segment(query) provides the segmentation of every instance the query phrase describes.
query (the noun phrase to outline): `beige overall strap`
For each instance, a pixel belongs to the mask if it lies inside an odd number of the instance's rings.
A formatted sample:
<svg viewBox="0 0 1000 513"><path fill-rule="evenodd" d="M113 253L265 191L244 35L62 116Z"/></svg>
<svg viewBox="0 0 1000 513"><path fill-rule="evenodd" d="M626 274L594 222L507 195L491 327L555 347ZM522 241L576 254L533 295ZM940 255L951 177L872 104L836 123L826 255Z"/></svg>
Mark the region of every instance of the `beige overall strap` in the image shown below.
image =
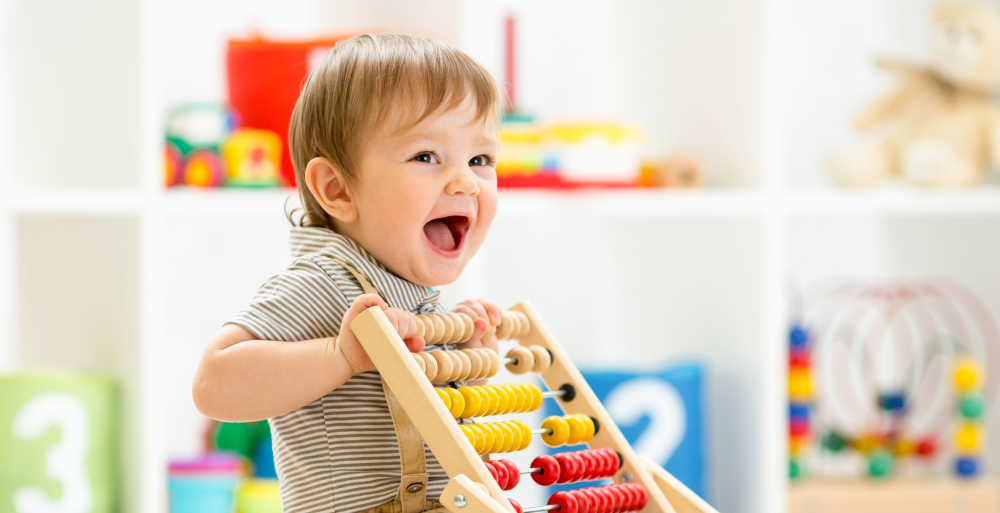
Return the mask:
<svg viewBox="0 0 1000 513"><path fill-rule="evenodd" d="M383 378L382 384L398 441L401 467L401 482L395 499L401 504L402 513L419 513L424 511L428 479L423 441L419 432L405 412ZM349 271L358 281L365 293L380 294L367 278L345 261L334 258L330 258Z"/></svg>

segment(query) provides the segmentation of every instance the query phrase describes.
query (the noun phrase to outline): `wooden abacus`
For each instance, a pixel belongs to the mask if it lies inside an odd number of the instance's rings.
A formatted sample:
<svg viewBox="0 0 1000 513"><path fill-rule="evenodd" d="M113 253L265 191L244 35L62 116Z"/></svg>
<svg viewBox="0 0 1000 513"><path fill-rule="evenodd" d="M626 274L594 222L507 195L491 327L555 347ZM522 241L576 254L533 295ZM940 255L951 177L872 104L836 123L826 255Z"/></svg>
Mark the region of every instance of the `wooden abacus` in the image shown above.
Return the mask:
<svg viewBox="0 0 1000 513"><path fill-rule="evenodd" d="M482 348L411 354L379 307L374 307L357 316L350 327L451 480L439 498L444 507L454 513L535 513L545 511L564 513L717 513L715 509L654 463L636 455L584 379L527 301L505 312L495 334L501 339L516 339L521 343L501 359L494 351ZM520 474L530 474L537 484L570 483L611 478L614 484L554 493L545 506L523 508L502 494L520 483ZM471 338L471 320L460 314L421 315L419 334L431 343L461 343ZM535 458L530 468L522 471L506 460L484 462L480 456L526 449L537 434L548 446L587 443L590 449ZM460 425L454 419L534 411L549 397L555 398L566 415L547 418L537 430L520 420ZM435 389L430 383L493 377L502 364L516 374L538 372L549 391L543 391L535 384L514 384Z"/></svg>

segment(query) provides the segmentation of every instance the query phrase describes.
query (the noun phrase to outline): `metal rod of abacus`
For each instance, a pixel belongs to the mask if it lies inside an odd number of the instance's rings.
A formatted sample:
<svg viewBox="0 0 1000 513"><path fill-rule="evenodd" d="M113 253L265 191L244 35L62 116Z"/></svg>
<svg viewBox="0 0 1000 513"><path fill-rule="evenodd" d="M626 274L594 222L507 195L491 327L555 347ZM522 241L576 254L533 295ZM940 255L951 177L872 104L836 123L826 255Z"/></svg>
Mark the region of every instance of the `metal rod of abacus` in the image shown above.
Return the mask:
<svg viewBox="0 0 1000 513"><path fill-rule="evenodd" d="M552 429L538 428L540 429L535 429L531 430L532 435L533 434L545 434L547 435L552 433Z"/></svg>
<svg viewBox="0 0 1000 513"><path fill-rule="evenodd" d="M503 365L513 364L516 365L518 361L516 358L504 358L500 359L500 364Z"/></svg>
<svg viewBox="0 0 1000 513"><path fill-rule="evenodd" d="M543 506L539 506L527 508L523 508L523 513L536 513L545 511L549 511L559 509L559 505L547 505Z"/></svg>
<svg viewBox="0 0 1000 513"><path fill-rule="evenodd" d="M528 474L532 474L537 473L542 471L544 469L538 468L529 468L527 469L521 470L520 469L519 474L523 475Z"/></svg>
<svg viewBox="0 0 1000 513"><path fill-rule="evenodd" d="M562 397L566 395L567 391L562 389L557 390L552 390L544 392L541 394L543 398Z"/></svg>

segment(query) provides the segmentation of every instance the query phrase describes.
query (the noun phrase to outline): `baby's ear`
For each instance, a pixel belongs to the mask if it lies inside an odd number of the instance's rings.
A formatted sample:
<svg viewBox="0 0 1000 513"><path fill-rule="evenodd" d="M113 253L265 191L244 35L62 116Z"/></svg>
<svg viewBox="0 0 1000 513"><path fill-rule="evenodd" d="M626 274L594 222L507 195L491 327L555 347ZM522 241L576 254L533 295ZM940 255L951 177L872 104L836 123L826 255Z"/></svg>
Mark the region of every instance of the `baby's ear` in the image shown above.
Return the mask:
<svg viewBox="0 0 1000 513"><path fill-rule="evenodd" d="M304 177L307 186L312 195L326 213L342 222L349 223L355 221L358 216L358 211L342 170L332 161L323 157L312 158L307 166Z"/></svg>

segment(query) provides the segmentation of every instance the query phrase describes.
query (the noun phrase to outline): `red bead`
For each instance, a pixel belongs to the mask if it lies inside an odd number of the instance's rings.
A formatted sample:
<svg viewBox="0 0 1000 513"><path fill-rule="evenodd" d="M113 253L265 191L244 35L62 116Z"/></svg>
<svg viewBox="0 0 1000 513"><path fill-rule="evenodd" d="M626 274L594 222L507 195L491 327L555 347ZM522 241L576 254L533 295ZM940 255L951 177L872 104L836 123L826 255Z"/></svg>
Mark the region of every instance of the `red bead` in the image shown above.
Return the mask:
<svg viewBox="0 0 1000 513"><path fill-rule="evenodd" d="M590 497L593 508L592 513L608 513L608 500L603 494L598 492L595 488L584 488L583 491L585 493Z"/></svg>
<svg viewBox="0 0 1000 513"><path fill-rule="evenodd" d="M520 472L516 465L510 460L503 459L497 461L497 463L504 466L508 471L508 483L506 488L502 489L506 491L514 489L519 484L520 476Z"/></svg>
<svg viewBox="0 0 1000 513"><path fill-rule="evenodd" d="M605 452L607 455L611 467L608 471L605 477L610 477L616 474L619 470L621 466L621 461L619 457L617 452L609 448L605 448Z"/></svg>
<svg viewBox="0 0 1000 513"><path fill-rule="evenodd" d="M491 465L495 470L497 474L497 482L501 489L502 490L507 490L508 480L508 471L507 467L503 465L496 461L490 461Z"/></svg>
<svg viewBox="0 0 1000 513"><path fill-rule="evenodd" d="M591 450L591 457L594 463L594 472L591 477L591 480L599 479L604 477L608 463L607 459L601 450Z"/></svg>
<svg viewBox="0 0 1000 513"><path fill-rule="evenodd" d="M492 464L492 461L489 461L485 462L487 470L489 471L491 475L498 484L499 484L499 480L498 473L496 469Z"/></svg>
<svg viewBox="0 0 1000 513"><path fill-rule="evenodd" d="M644 509L646 507L648 500L648 494L644 487L641 484L635 483L634 487L639 494L639 501L637 509L640 510Z"/></svg>
<svg viewBox="0 0 1000 513"><path fill-rule="evenodd" d="M625 511L626 503L626 498L616 486L612 485L607 487L608 493L612 496L613 512L616 513L621 513Z"/></svg>
<svg viewBox="0 0 1000 513"><path fill-rule="evenodd" d="M599 463L597 455L591 450L585 450L578 453L578 458L584 462L584 469L580 481L590 481L595 479L598 474L598 467Z"/></svg>
<svg viewBox="0 0 1000 513"><path fill-rule="evenodd" d="M929 437L919 441L917 447L917 454L920 456L925 457L934 455L937 451L937 441L934 437Z"/></svg>
<svg viewBox="0 0 1000 513"><path fill-rule="evenodd" d="M634 488L631 483L626 483L621 486L621 488L627 497L627 511L636 511L638 510L637 506L640 498L638 492Z"/></svg>
<svg viewBox="0 0 1000 513"><path fill-rule="evenodd" d="M604 487L600 487L605 496L608 500L608 513L615 513L620 511L620 506L618 503L618 498L607 485Z"/></svg>
<svg viewBox="0 0 1000 513"><path fill-rule="evenodd" d="M559 484L565 484L574 482L577 474L577 464L576 460L569 456L568 453L558 453L553 456L559 464L560 472L560 476L557 482Z"/></svg>
<svg viewBox="0 0 1000 513"><path fill-rule="evenodd" d="M572 483L577 483L585 480L587 471L587 465L585 460L581 454L577 452L572 453L568 453L568 457L574 460L577 466L577 470L575 475L574 475Z"/></svg>
<svg viewBox="0 0 1000 513"><path fill-rule="evenodd" d="M594 513L592 504L589 497L579 489L578 489L571 492L574 497L577 501L578 505L578 513Z"/></svg>
<svg viewBox="0 0 1000 513"><path fill-rule="evenodd" d="M547 503L549 505L554 505L558 506L557 510L561 513L578 513L578 504L577 499L567 492L561 491L553 494L549 499Z"/></svg>
<svg viewBox="0 0 1000 513"><path fill-rule="evenodd" d="M537 485L546 486L550 486L557 483L560 478L560 466L558 461L550 455L540 455L533 460L531 464L531 468L539 468L543 470L532 474L532 478Z"/></svg>
<svg viewBox="0 0 1000 513"><path fill-rule="evenodd" d="M792 348L789 353L789 367L809 368L810 364L810 354L809 350L800 348Z"/></svg>
<svg viewBox="0 0 1000 513"><path fill-rule="evenodd" d="M514 509L516 513L523 513L523 508L516 500L512 499L508 499L508 500Z"/></svg>

